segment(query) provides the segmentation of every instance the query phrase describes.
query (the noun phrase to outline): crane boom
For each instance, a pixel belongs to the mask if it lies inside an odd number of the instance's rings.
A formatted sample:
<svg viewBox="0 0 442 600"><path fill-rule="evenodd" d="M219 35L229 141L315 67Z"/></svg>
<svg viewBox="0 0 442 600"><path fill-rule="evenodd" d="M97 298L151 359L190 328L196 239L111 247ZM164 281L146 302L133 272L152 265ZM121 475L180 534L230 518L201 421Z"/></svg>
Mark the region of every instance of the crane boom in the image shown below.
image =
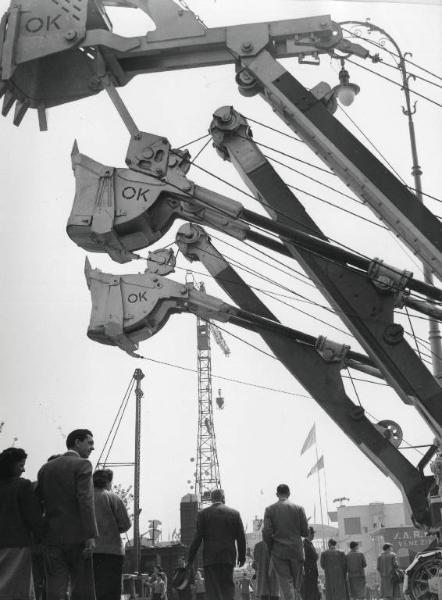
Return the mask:
<svg viewBox="0 0 442 600"><path fill-rule="evenodd" d="M216 342L223 352L227 358L230 354L230 349L226 342L222 333L220 329L214 323L210 323L210 330Z"/></svg>
<svg viewBox="0 0 442 600"><path fill-rule="evenodd" d="M116 4L100 0L73 0L57 2L42 2L38 0L21 0L20 5L12 0L9 10L5 14L0 25L0 60L1 68L0 93L5 95L3 110L5 116L15 104L14 124L19 125L29 108L38 109L41 129L47 128L45 109L97 94L104 88L102 77L107 71L115 85L123 86L138 74L235 63L240 55L255 51L251 41L259 40L259 47L269 47L277 58L298 57L300 62L319 61L319 55L337 49L366 57L370 53L359 45L343 39L342 29L326 15L272 22L213 28L205 28L193 13L171 0L132 0L125 2L116 2L118 6L136 7L146 12L156 25L156 29L140 37L126 38L112 33L112 26L104 6ZM97 58L100 54L104 59L104 67Z"/></svg>
<svg viewBox="0 0 442 600"><path fill-rule="evenodd" d="M212 364L210 335L212 327L211 323L197 315L197 350L198 372L198 422L197 445L197 456L195 478L195 489L201 509L207 506L211 503L210 493L214 488L221 489L221 481L213 414L212 377ZM202 282L199 286L199 292L205 293L205 287Z"/></svg>

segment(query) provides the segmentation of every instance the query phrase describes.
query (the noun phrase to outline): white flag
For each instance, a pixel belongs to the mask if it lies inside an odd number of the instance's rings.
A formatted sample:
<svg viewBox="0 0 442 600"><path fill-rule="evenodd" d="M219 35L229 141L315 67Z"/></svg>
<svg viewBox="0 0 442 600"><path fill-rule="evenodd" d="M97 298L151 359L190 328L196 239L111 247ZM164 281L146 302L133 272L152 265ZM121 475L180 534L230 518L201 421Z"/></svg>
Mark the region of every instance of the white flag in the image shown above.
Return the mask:
<svg viewBox="0 0 442 600"><path fill-rule="evenodd" d="M314 444L316 443L316 431L315 424L314 424L308 434L305 440L301 450L301 455L307 450Z"/></svg>
<svg viewBox="0 0 442 600"><path fill-rule="evenodd" d="M317 462L308 473L307 478L311 475L319 471L319 470L324 468L324 456L322 455Z"/></svg>

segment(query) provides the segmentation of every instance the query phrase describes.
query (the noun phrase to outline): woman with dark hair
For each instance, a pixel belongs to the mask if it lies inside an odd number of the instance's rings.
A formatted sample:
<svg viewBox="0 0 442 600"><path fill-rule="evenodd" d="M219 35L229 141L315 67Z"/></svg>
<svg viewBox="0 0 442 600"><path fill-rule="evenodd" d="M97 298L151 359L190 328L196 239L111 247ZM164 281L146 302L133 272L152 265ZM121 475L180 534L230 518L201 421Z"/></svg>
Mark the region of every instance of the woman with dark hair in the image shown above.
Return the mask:
<svg viewBox="0 0 442 600"><path fill-rule="evenodd" d="M349 587L349 591L351 600L364 600L366 593L366 584L365 569L367 565L365 557L363 553L359 551L359 543L353 540L350 544L350 551L347 555L347 572Z"/></svg>
<svg viewBox="0 0 442 600"><path fill-rule="evenodd" d="M131 526L131 522L124 504L121 498L111 490L113 473L110 469L101 469L93 473L95 513L99 535L95 540L95 546L93 560L96 600L120 600L121 596L122 573L124 557L124 547L121 540L120 534L126 532Z"/></svg>
<svg viewBox="0 0 442 600"><path fill-rule="evenodd" d="M308 537L304 539L303 543L305 560L304 558L304 574L302 583L301 594L303 600L320 600L320 595L318 585L318 554L313 544L315 532L311 525L308 529Z"/></svg>
<svg viewBox="0 0 442 600"><path fill-rule="evenodd" d="M41 540L43 522L39 503L35 495L30 481L21 477L25 469L25 463L27 456L23 449L11 447L0 453L0 600L34 600L35 596L32 574L31 545Z"/></svg>

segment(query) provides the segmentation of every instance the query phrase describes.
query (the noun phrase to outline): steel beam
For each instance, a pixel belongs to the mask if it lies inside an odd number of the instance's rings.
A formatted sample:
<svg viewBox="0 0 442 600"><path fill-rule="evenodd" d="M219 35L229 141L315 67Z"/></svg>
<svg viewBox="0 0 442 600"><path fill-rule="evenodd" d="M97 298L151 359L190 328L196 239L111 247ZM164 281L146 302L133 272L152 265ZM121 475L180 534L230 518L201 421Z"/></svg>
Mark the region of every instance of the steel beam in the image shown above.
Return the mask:
<svg viewBox="0 0 442 600"><path fill-rule="evenodd" d="M259 93L288 126L300 136L305 142L341 179L428 267L438 278L442 280L442 223L355 137L330 113L326 105L307 89L264 49L256 57L249 59L241 58L244 69L237 77L241 89L241 80L248 95Z"/></svg>
<svg viewBox="0 0 442 600"><path fill-rule="evenodd" d="M395 294L379 290L365 273L353 271L338 262L291 243L285 237L280 238L289 252L303 267L371 358L405 403L413 404L438 438L442 440L442 389L427 368L405 340L403 327L394 323ZM220 154L234 165L243 179L275 222L289 227L295 225L299 229L324 240L328 239L307 213L300 202L263 155L252 138L250 129L245 118L229 107L231 119L226 118L226 106L215 113L211 128L213 139Z"/></svg>
<svg viewBox="0 0 442 600"><path fill-rule="evenodd" d="M431 523L427 494L433 478L426 477L403 456L382 434L376 426L368 420L362 407L355 405L345 392L340 372L344 365L342 361L327 362L313 346L289 339L285 336L269 331L261 331L260 334L275 356L301 384L332 419L353 442L382 472L396 483L409 506L415 522L418 526L428 528ZM177 238L178 245L185 256L191 260L200 260L220 286L236 304L245 311L260 315L264 318L276 322L277 318L255 294L210 242L210 238L201 227L187 224L180 228Z"/></svg>

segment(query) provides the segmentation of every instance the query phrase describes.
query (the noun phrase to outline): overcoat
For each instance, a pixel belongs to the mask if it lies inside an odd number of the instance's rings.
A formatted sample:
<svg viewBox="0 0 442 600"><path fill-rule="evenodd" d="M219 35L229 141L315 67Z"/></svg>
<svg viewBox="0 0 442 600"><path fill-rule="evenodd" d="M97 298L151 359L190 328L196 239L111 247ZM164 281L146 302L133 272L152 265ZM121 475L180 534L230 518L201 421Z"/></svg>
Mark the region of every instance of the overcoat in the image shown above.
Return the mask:
<svg viewBox="0 0 442 600"><path fill-rule="evenodd" d="M345 553L339 550L331 548L321 553L320 562L321 566L324 570L325 576L326 600L348 600L348 590L346 576L346 572L347 570Z"/></svg>
<svg viewBox="0 0 442 600"><path fill-rule="evenodd" d="M393 585L391 580L391 576L393 569L398 567L397 555L389 550L384 552L378 557L377 568L381 578L381 597L387 599L399 598L401 597L399 584Z"/></svg>
<svg viewBox="0 0 442 600"><path fill-rule="evenodd" d="M304 600L320 600L320 595L318 585L318 567L317 563L318 559L318 554L312 542L308 539L304 539L304 552L305 556L304 565L304 573L301 590L301 595Z"/></svg>
<svg viewBox="0 0 442 600"><path fill-rule="evenodd" d="M270 568L270 556L266 545L264 541L260 541L254 546L253 561L253 567L256 572L256 587L255 594L257 598L261 598L261 596L268 596L279 597L280 594L276 574L274 570Z"/></svg>
<svg viewBox="0 0 442 600"><path fill-rule="evenodd" d="M34 534L34 540L39 542L42 534L43 523L40 506L30 481L20 477L13 477L0 481L0 548L23 547L30 547L32 543L31 533Z"/></svg>
<svg viewBox="0 0 442 600"><path fill-rule="evenodd" d="M350 597L356 599L361 599L365 598L366 579L364 570L367 565L364 554L356 550L351 550L347 555L347 571L349 587Z"/></svg>

